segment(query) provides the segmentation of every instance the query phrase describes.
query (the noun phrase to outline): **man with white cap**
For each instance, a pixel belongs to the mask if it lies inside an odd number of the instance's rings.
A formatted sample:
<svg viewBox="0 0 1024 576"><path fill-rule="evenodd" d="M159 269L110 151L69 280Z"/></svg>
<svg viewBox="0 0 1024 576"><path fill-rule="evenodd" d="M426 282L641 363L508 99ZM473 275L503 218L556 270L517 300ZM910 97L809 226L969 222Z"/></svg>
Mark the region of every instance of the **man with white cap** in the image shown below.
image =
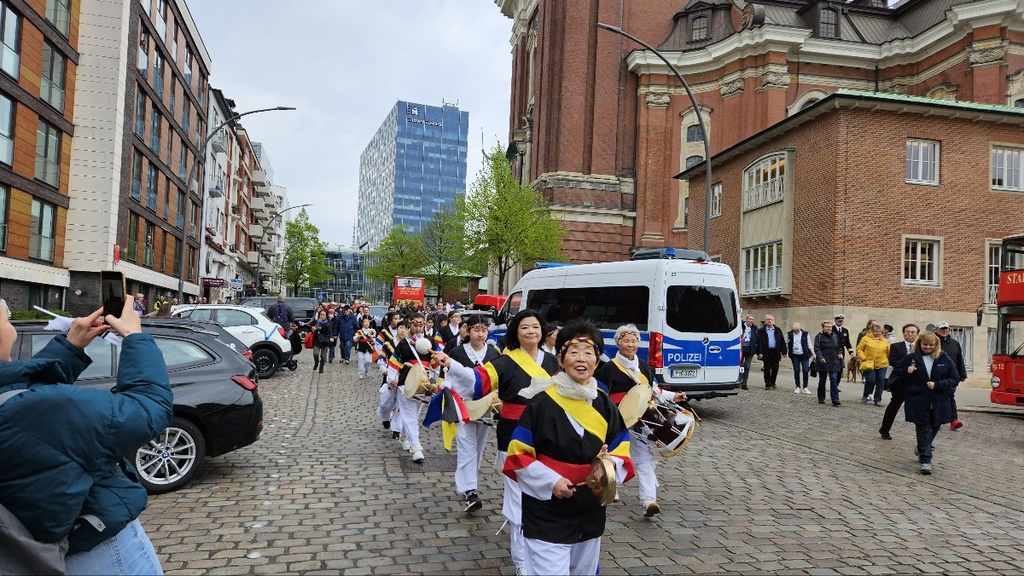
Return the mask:
<svg viewBox="0 0 1024 576"><path fill-rule="evenodd" d="M936 326L935 333L939 338L941 350L947 354L954 360L961 382L967 379L965 362L963 356L962 348L959 342L951 337L949 323L945 321L941 321ZM952 420L950 423L950 430L956 430L962 427L963 423L958 419L955 398L956 387L955 386L949 396L952 412Z"/></svg>

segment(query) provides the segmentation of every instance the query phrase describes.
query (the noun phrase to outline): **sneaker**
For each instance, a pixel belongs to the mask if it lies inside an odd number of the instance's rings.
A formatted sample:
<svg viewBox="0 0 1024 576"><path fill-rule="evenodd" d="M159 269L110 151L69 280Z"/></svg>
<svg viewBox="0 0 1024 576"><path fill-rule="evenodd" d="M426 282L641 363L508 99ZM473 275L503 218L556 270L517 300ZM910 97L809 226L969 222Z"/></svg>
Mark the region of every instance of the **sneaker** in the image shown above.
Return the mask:
<svg viewBox="0 0 1024 576"><path fill-rule="evenodd" d="M417 446L417 449L413 451L412 456L412 461L416 463L424 463L425 459L424 455L421 449Z"/></svg>
<svg viewBox="0 0 1024 576"><path fill-rule="evenodd" d="M882 439L887 440L892 440L892 438L889 432L880 429L879 432Z"/></svg>
<svg viewBox="0 0 1024 576"><path fill-rule="evenodd" d="M834 407L837 407L841 405L841 403L840 401L831 402Z"/></svg>
<svg viewBox="0 0 1024 576"><path fill-rule="evenodd" d="M824 404L826 400L820 399L818 401L819 404Z"/></svg>
<svg viewBox="0 0 1024 576"><path fill-rule="evenodd" d="M649 518L660 513L661 512L660 507L655 500L652 500L643 502L643 506L645 510L644 515L645 518Z"/></svg>
<svg viewBox="0 0 1024 576"><path fill-rule="evenodd" d="M528 572L527 571L524 567L516 567L515 572L515 576L527 576Z"/></svg>
<svg viewBox="0 0 1024 576"><path fill-rule="evenodd" d="M871 401L868 397L864 397L860 400L862 404L866 404L870 402Z"/></svg>
<svg viewBox="0 0 1024 576"><path fill-rule="evenodd" d="M956 419L954 419L950 424L950 430L957 430L963 426L963 424L960 420Z"/></svg>
<svg viewBox="0 0 1024 576"><path fill-rule="evenodd" d="M401 444L403 450L408 451L411 449L411 443L406 439L402 439Z"/></svg>
<svg viewBox="0 0 1024 576"><path fill-rule="evenodd" d="M794 391L795 394L801 394L801 388L797 387Z"/></svg>
<svg viewBox="0 0 1024 576"><path fill-rule="evenodd" d="M465 513L470 514L482 508L482 502L475 490L468 490L465 495Z"/></svg>
<svg viewBox="0 0 1024 576"><path fill-rule="evenodd" d="M874 406L878 407L882 407L884 405L880 402L874 402Z"/></svg>
<svg viewBox="0 0 1024 576"><path fill-rule="evenodd" d="M804 387L803 390L803 394L809 395L813 393L806 387Z"/></svg>
<svg viewBox="0 0 1024 576"><path fill-rule="evenodd" d="M400 433L398 431L394 431L392 434L392 438L394 439L398 439L400 437Z"/></svg>
<svg viewBox="0 0 1024 576"><path fill-rule="evenodd" d="M921 474L926 475L931 475L932 473L932 468L931 463L922 463L921 466L920 470Z"/></svg>
<svg viewBox="0 0 1024 576"><path fill-rule="evenodd" d="M390 429L390 421L385 420L382 423L384 429Z"/></svg>
<svg viewBox="0 0 1024 576"><path fill-rule="evenodd" d="M349 360L345 360L344 363L345 365L349 365L350 363L350 361Z"/></svg>

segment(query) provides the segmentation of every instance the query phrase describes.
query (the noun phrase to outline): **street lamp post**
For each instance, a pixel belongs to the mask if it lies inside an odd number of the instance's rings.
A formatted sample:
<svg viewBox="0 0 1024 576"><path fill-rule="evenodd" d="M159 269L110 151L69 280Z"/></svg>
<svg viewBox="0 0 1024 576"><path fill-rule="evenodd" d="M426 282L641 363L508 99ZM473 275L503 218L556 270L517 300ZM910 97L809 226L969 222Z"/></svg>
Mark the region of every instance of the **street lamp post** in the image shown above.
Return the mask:
<svg viewBox="0 0 1024 576"><path fill-rule="evenodd" d="M706 201L704 223L703 248L705 252L709 252L710 236L710 217L712 205L712 165L709 140L699 106L689 86L675 66L659 51L645 42L627 33L620 28L597 22L597 26L623 36L641 45L652 52L668 66L681 83L689 97L701 131L705 155L706 177Z"/></svg>
<svg viewBox="0 0 1024 576"><path fill-rule="evenodd" d="M210 131L199 148L199 153L191 168L185 181L186 191L187 198L192 182L196 177L200 161L205 162L207 147L221 129L242 117L252 114L274 111L295 110L294 107L277 106L277 107L253 110L235 114ZM187 264L187 239L191 209L187 206L184 217L184 224L181 235L182 251L180 258L180 271L177 296L179 304L185 304L183 290L186 273L185 268ZM200 199L200 205L199 218L202 219L205 207L205 191L197 187L197 194Z"/></svg>
<svg viewBox="0 0 1024 576"><path fill-rule="evenodd" d="M262 245L265 234L265 229L260 236L258 244L256 274L256 295L259 296L260 292L260 267L262 260ZM283 216L287 212L294 209L312 206L312 204L303 204L299 205L293 206L281 211L267 223L267 227L272 226L275 221Z"/></svg>

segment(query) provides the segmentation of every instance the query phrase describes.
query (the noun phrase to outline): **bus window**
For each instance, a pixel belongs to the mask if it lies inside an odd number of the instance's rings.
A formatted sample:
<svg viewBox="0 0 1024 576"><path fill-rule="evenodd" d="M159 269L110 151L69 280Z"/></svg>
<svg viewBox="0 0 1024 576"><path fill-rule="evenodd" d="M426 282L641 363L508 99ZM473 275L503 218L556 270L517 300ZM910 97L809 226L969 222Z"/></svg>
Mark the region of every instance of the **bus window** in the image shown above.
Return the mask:
<svg viewBox="0 0 1024 576"><path fill-rule="evenodd" d="M666 317L666 325L679 332L688 332L718 334L728 333L737 328L738 316L733 290L725 287L685 286L669 286L666 301L667 306Z"/></svg>
<svg viewBox="0 0 1024 576"><path fill-rule="evenodd" d="M633 323L642 331L648 330L648 306L650 299L649 289L645 286L610 286L612 287L544 289L531 291L528 303L530 309L537 310L546 322L563 324L575 318L582 317L590 321L599 329L613 330L626 323Z"/></svg>

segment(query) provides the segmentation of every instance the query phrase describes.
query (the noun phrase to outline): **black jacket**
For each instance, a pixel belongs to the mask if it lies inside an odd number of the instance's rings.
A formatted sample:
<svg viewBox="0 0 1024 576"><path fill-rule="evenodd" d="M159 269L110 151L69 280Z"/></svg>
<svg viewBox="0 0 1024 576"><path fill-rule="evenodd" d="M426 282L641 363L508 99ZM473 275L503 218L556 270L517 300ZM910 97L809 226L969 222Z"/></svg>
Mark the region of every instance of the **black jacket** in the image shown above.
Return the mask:
<svg viewBox="0 0 1024 576"><path fill-rule="evenodd" d="M839 337L840 344L841 348L840 353L840 357L845 356L844 352L848 352L853 353L853 347L851 343L849 331L847 328L839 326L834 326L833 330Z"/></svg>
<svg viewBox="0 0 1024 576"><path fill-rule="evenodd" d="M939 337L941 350L950 356L953 360L961 382L967 379L967 373L961 345L958 341L948 334L945 338Z"/></svg>
<svg viewBox="0 0 1024 576"><path fill-rule="evenodd" d="M802 354L808 357L812 357L809 341L809 336L807 331L801 330L801 338ZM786 334L787 352L792 357L794 344L793 339L793 332L789 330Z"/></svg>
<svg viewBox="0 0 1024 576"><path fill-rule="evenodd" d="M757 347L755 351L756 354L763 354L770 349L767 328L762 326L758 331ZM786 337L784 332L778 326L774 326L775 334L775 349L782 355L786 355Z"/></svg>

